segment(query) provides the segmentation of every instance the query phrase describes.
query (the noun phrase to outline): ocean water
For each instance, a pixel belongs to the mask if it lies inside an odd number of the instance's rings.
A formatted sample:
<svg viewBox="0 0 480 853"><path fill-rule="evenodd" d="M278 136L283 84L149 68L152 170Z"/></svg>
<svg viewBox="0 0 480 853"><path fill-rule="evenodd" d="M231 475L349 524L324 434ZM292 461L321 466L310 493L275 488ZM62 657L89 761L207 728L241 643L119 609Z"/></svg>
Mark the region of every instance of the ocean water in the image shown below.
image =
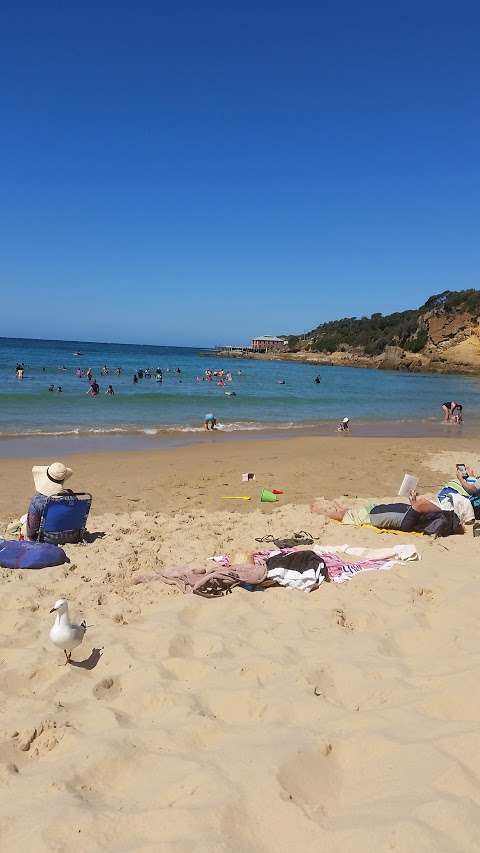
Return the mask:
<svg viewBox="0 0 480 853"><path fill-rule="evenodd" d="M50 436L88 436L139 435L157 437L202 433L205 413L212 411L223 425L225 433L288 431L322 425L322 431L334 431L335 423L345 416L350 417L354 428L379 429L379 424L405 425L401 431L408 433L412 424L423 424L422 431L441 420L441 405L444 400L457 399L464 404L466 420L480 418L480 377L453 375L414 374L288 363L218 358L213 350L206 355L199 349L62 341L48 341L0 338L0 438ZM233 372L233 382L223 388L213 382L197 381L209 367ZM74 369L79 366L84 369L91 367L102 389L99 398L87 397L88 381L75 376ZM162 385L152 379L142 379L136 386L131 379L137 368L162 368L164 380ZM16 380L15 369L17 360L26 364L24 381ZM104 393L109 382L114 386L115 396L109 397ZM47 391L51 383L62 386L62 393ZM101 376L100 369L105 364L111 369L109 376ZM124 370L120 377L113 373L118 365ZM317 373L322 377L320 385L313 383ZM236 396L227 396L224 391L235 391Z"/></svg>

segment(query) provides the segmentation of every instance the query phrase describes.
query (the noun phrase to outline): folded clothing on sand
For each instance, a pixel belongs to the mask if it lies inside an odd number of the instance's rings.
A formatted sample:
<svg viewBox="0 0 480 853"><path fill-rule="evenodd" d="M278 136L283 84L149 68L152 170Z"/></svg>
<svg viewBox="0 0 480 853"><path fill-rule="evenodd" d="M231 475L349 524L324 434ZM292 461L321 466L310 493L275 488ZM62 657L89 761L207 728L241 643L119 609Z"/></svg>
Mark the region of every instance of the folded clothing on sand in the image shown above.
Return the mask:
<svg viewBox="0 0 480 853"><path fill-rule="evenodd" d="M282 551L266 559L266 577L281 586L306 591L310 591L318 587L324 579L329 580L326 564L321 556L310 550L302 550L287 554Z"/></svg>

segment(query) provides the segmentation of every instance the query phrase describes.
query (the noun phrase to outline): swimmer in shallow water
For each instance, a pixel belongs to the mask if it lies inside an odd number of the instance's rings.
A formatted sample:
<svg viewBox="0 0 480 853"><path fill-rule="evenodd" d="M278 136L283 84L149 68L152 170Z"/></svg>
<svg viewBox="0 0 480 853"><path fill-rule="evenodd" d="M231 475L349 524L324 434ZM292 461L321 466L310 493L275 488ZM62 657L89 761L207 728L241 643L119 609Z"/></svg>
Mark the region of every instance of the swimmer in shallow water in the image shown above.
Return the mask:
<svg viewBox="0 0 480 853"><path fill-rule="evenodd" d="M208 432L208 430L213 430L217 428L217 420L213 413L207 413L205 416L205 428Z"/></svg>
<svg viewBox="0 0 480 853"><path fill-rule="evenodd" d="M345 417L337 426L337 431L339 432L348 433L350 428L350 421L348 417Z"/></svg>
<svg viewBox="0 0 480 853"><path fill-rule="evenodd" d="M447 401L442 404L442 409L444 413L444 423L451 422L457 423L461 423L463 419L463 405L455 401Z"/></svg>

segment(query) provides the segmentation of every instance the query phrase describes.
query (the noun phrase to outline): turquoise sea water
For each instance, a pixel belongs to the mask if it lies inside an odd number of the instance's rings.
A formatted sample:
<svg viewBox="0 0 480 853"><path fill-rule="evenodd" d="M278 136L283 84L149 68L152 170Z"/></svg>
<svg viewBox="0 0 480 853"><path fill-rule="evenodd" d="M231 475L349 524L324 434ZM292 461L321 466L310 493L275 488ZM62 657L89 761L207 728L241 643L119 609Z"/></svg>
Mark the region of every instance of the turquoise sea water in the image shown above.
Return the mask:
<svg viewBox="0 0 480 853"><path fill-rule="evenodd" d="M2 338L0 342L0 437L51 435L96 436L143 434L149 436L202 433L204 414L212 410L224 426L224 432L254 432L311 428L323 423L331 433L336 422L347 414L355 427L381 424L404 424L403 432L409 432L409 424L438 424L443 400L459 399L465 406L466 422L480 416L480 377L398 373L385 371L218 358L213 351L205 357L199 349ZM231 370L234 382L224 388L197 379L207 368ZM87 396L88 381L74 376L76 366L92 368L101 388L100 397L93 399ZM163 369L164 383L160 384L145 378L136 385L131 381L135 370L146 367ZM26 364L24 381L16 380L15 367L17 360ZM115 396L109 397L104 393L109 382L114 386ZM62 386L63 393L47 391L51 383ZM101 376L100 369L105 364L112 370L108 376ZM124 368L120 377L113 374L116 366ZM317 373L322 377L319 386L313 381ZM236 397L225 395L226 390L236 392Z"/></svg>

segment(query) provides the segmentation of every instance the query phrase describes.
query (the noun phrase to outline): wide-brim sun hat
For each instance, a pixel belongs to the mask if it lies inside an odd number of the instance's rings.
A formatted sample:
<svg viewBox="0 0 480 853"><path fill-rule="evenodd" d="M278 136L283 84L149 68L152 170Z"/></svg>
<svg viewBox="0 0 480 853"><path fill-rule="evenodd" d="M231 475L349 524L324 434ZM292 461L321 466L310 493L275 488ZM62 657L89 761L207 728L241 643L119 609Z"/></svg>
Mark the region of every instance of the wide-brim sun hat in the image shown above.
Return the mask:
<svg viewBox="0 0 480 853"><path fill-rule="evenodd" d="M344 417L343 419L343 423L347 423L349 422L349 418L348 417Z"/></svg>
<svg viewBox="0 0 480 853"><path fill-rule="evenodd" d="M48 497L56 495L64 490L64 482L71 477L73 471L63 463L59 462L54 462L47 466L33 466L32 473L35 487L38 493L42 494Z"/></svg>

